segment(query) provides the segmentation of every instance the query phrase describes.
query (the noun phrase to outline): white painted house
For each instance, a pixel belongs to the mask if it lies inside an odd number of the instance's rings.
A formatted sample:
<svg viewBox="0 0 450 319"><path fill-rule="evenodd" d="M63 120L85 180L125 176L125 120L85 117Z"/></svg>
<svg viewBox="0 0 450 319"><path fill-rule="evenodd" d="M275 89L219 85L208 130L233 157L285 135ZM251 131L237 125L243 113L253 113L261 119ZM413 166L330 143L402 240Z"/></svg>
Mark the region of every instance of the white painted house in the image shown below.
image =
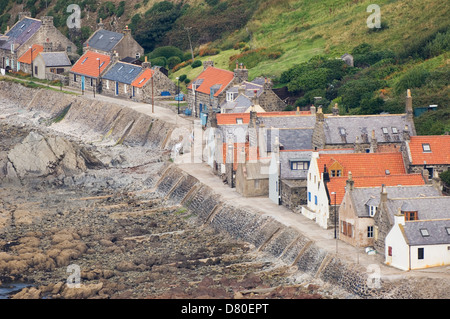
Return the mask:
<svg viewBox="0 0 450 319"><path fill-rule="evenodd" d="M406 270L421 269L440 266L450 265L450 219L405 221L405 214L398 214L394 216L395 224L387 235L385 241L385 263L399 269Z"/></svg>

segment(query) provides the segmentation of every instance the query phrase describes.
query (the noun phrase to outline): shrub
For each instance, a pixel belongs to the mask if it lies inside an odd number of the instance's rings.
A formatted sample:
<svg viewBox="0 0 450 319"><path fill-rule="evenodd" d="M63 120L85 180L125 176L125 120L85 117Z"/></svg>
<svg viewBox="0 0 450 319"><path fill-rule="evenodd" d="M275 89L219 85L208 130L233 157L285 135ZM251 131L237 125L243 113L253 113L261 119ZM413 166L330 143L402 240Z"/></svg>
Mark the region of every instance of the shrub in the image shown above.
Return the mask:
<svg viewBox="0 0 450 319"><path fill-rule="evenodd" d="M167 64L167 59L164 57L155 57L157 58L150 59L151 65L155 65L165 67Z"/></svg>
<svg viewBox="0 0 450 319"><path fill-rule="evenodd" d="M183 74L179 76L179 81L182 82L187 78L187 75L185 74Z"/></svg>
<svg viewBox="0 0 450 319"><path fill-rule="evenodd" d="M440 179L449 187L450 187L450 170L448 170L439 174Z"/></svg>
<svg viewBox="0 0 450 319"><path fill-rule="evenodd" d="M168 59L175 56L180 58L180 63L183 59L183 52L178 48L174 46L163 46L155 49L149 54L149 58L153 59L151 58L163 57L167 59Z"/></svg>
<svg viewBox="0 0 450 319"><path fill-rule="evenodd" d="M180 63L181 63L181 59L177 56L173 56L168 59L167 60L167 65L169 69L172 69L173 68Z"/></svg>
<svg viewBox="0 0 450 319"><path fill-rule="evenodd" d="M196 68L202 66L202 62L199 60L195 60L191 65L192 68Z"/></svg>

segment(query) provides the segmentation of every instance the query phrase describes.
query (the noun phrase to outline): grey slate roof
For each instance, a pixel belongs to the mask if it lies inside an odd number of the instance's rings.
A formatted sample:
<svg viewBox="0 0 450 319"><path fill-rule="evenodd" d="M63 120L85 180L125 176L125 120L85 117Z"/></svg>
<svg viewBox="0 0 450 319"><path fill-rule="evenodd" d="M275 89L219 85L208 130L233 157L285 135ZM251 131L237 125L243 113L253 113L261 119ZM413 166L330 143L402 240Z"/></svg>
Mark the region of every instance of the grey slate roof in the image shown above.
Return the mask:
<svg viewBox="0 0 450 319"><path fill-rule="evenodd" d="M298 161L303 161L310 162L312 154L312 151L294 151L290 152L280 152L280 171L281 179L306 179L308 170L291 170L291 161L297 160Z"/></svg>
<svg viewBox="0 0 450 319"><path fill-rule="evenodd" d="M84 46L86 46L86 43L92 48L108 52L112 50L122 38L123 38L124 34L107 30L101 29L95 32L90 39L85 42Z"/></svg>
<svg viewBox="0 0 450 319"><path fill-rule="evenodd" d="M404 198L388 199L387 204L391 220L393 223L394 216L405 203L415 208L418 213L418 219L422 220L443 219L450 218L450 196L438 196L436 197L408 198ZM388 195L389 198L389 192Z"/></svg>
<svg viewBox="0 0 450 319"><path fill-rule="evenodd" d="M71 66L71 62L66 53L67 52L41 52L40 54L42 57L44 61L46 67Z"/></svg>
<svg viewBox="0 0 450 319"><path fill-rule="evenodd" d="M439 220L417 221L406 222L403 227L405 236L409 245L413 246L424 245L450 244L450 236L446 228L450 228L450 218L445 220ZM426 229L429 235L430 236L423 236L420 229Z"/></svg>
<svg viewBox="0 0 450 319"><path fill-rule="evenodd" d="M415 126L408 121L405 114L387 115L378 115L356 116L326 116L324 122L324 129L327 144L340 144L353 143L356 141L356 137L359 137L359 141L363 143L369 143L372 136L372 130L375 130L375 137L378 143L387 142L403 141L402 134L403 130L406 124L410 129ZM383 128L387 128L387 133L383 133ZM393 133L393 129L397 129L397 133Z"/></svg>
<svg viewBox="0 0 450 319"><path fill-rule="evenodd" d="M251 99L244 95L239 95L234 101L230 102L226 102L221 105L221 108L224 108L226 113L242 113L246 111L252 104L252 103Z"/></svg>
<svg viewBox="0 0 450 319"><path fill-rule="evenodd" d="M0 41L0 49L11 50L11 43L15 43L20 46L28 40L32 36L38 31L42 24L43 23L39 20L28 18L24 18L13 26L10 31L5 34L8 38Z"/></svg>
<svg viewBox="0 0 450 319"><path fill-rule="evenodd" d="M369 217L369 205L373 205L378 207L380 200L381 187L355 187L352 192L352 196L357 216L362 217ZM416 198L436 196L440 196L441 194L436 188L431 185L419 185L415 186L387 186L386 189L388 198Z"/></svg>
<svg viewBox="0 0 450 319"><path fill-rule="evenodd" d="M315 115L303 115L301 116L274 116L268 117L262 116L257 118L267 128L275 127L276 128L314 128L315 124Z"/></svg>
<svg viewBox="0 0 450 319"><path fill-rule="evenodd" d="M284 150L312 150L312 141L313 129L309 128L301 128L297 129L296 128L292 129L279 129L277 134L273 129L266 129L266 139L267 151L270 152L272 151L272 140L275 140L272 134L278 135L279 140L280 144Z"/></svg>
<svg viewBox="0 0 450 319"><path fill-rule="evenodd" d="M141 73L142 69L140 66L135 65L121 62L117 62L116 64L111 67L103 77L104 79L118 82L127 84L131 84L137 76Z"/></svg>

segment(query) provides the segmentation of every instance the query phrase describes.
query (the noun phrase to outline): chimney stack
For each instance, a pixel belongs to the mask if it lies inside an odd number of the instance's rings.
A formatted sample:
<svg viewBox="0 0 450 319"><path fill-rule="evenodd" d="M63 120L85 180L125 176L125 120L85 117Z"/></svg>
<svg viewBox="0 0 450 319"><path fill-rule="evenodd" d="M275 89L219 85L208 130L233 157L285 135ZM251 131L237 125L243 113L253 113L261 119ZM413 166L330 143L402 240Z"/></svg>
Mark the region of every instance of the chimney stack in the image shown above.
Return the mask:
<svg viewBox="0 0 450 319"><path fill-rule="evenodd" d="M141 65L142 69L147 69L151 68L151 62L148 62L148 60L147 56L145 56L145 60L144 63L143 61Z"/></svg>
<svg viewBox="0 0 450 319"><path fill-rule="evenodd" d="M31 12L27 11L23 12L19 12L18 15L18 21L20 21L26 17L31 17Z"/></svg>
<svg viewBox="0 0 450 319"><path fill-rule="evenodd" d="M339 114L339 110L338 105L336 102L335 105L334 105L332 110L333 116L338 116Z"/></svg>
<svg viewBox="0 0 450 319"><path fill-rule="evenodd" d="M316 108L313 104L310 108L311 115L316 115Z"/></svg>
<svg viewBox="0 0 450 319"><path fill-rule="evenodd" d="M101 17L99 20L99 23L97 25L98 29L103 29L104 27L104 25Z"/></svg>
<svg viewBox="0 0 450 319"><path fill-rule="evenodd" d="M381 203L385 203L387 200L387 192L385 184L383 184L382 187L380 198L380 205L381 207Z"/></svg>
<svg viewBox="0 0 450 319"><path fill-rule="evenodd" d="M408 124L407 126L406 124L403 130L403 139L404 141L408 141L410 140L410 136Z"/></svg>
<svg viewBox="0 0 450 319"><path fill-rule="evenodd" d="M411 90L409 89L407 89L406 102L406 109L405 111L408 117L408 118L412 119L413 115L413 107L412 103Z"/></svg>
<svg viewBox="0 0 450 319"><path fill-rule="evenodd" d="M352 191L354 187L354 182L352 178L352 174L349 170L348 177L348 179L346 183L347 185L347 189L348 191Z"/></svg>

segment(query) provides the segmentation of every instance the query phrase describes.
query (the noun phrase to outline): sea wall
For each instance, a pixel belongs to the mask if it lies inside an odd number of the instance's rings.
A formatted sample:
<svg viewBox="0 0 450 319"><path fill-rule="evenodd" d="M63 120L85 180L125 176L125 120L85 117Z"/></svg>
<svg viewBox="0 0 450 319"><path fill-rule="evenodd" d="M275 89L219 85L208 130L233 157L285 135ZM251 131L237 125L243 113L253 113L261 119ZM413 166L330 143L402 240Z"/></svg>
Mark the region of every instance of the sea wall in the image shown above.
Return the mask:
<svg viewBox="0 0 450 319"><path fill-rule="evenodd" d="M220 232L225 232L234 238L243 240L253 245L255 250L277 259L282 263L327 283L341 287L350 293L365 298L450 298L449 280L421 277L417 277L412 280L383 280L380 286L374 287L371 283L367 269L358 264L352 263L322 248L299 231L255 210L244 209L229 201L223 200L217 192L177 166L168 162L159 173L151 177L155 196L166 202L167 206L181 205L196 216L196 223L209 226ZM52 126L66 125L66 130L72 130L101 140L130 145L148 146L149 148L171 150L170 135L174 128L173 125L121 106L93 100L83 97L46 90L31 89L12 83L0 81L0 97L8 99L30 112L45 112L53 121Z"/></svg>

